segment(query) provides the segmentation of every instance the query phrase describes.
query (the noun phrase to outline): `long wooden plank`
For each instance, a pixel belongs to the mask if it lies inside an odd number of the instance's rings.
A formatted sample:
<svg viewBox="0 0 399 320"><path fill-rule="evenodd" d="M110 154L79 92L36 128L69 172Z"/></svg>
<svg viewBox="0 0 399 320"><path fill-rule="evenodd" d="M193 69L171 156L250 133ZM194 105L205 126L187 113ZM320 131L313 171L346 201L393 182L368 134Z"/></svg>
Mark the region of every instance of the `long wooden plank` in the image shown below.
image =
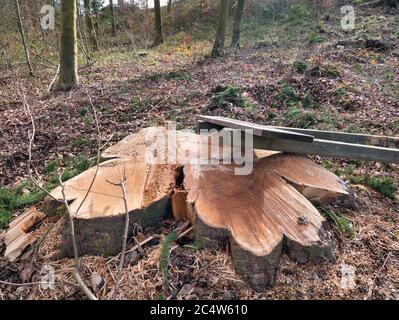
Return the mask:
<svg viewBox="0 0 399 320"><path fill-rule="evenodd" d="M397 149L373 146L366 145L355 143L350 143L338 141L334 141L319 139L314 139L313 143L305 142L298 143L297 141L275 138L266 138L258 135L254 135L254 148L268 150L302 154L318 155L323 156L340 157L358 160L373 161L379 161L389 163L399 163L399 150ZM229 128L228 125L229 121L220 121L226 118L220 117L212 117L200 116L198 124L200 129L209 129L214 128L218 130L225 128ZM349 139L354 139L357 137L354 136Z"/></svg>
<svg viewBox="0 0 399 320"><path fill-rule="evenodd" d="M277 126L272 127L293 132L311 135L318 139L351 143L355 143L362 144L378 146L383 147L390 147L399 148L399 137L380 136L374 135L360 134L350 133L319 130L296 128L285 127Z"/></svg>
<svg viewBox="0 0 399 320"><path fill-rule="evenodd" d="M260 137L254 136L254 148L293 153L326 156L347 158L356 160L375 161L379 161L389 163L399 163L399 150L395 149L364 145L341 142L316 139L311 143L299 143L291 141L279 139L265 139Z"/></svg>
<svg viewBox="0 0 399 320"><path fill-rule="evenodd" d="M253 130L253 135L266 138L274 138L287 140L301 142L313 142L314 137L310 135L288 131L262 125L249 123L244 121L222 117L216 116L198 116L198 120L200 120L217 125L234 129L238 129L242 130L249 129Z"/></svg>

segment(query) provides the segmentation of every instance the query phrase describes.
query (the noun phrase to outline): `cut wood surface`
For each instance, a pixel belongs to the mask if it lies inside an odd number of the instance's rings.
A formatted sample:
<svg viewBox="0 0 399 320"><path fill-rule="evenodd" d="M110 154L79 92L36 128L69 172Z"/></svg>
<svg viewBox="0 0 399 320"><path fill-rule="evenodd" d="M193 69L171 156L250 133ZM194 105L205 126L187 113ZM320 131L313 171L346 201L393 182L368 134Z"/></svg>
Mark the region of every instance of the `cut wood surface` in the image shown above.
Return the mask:
<svg viewBox="0 0 399 320"><path fill-rule="evenodd" d="M196 235L206 244L220 244L229 239L234 263L237 271L248 277L255 289L262 290L268 285L273 284L280 256L284 249L295 260L302 263L311 260L332 259L331 245L325 239L322 224L324 218L305 196L309 196L313 200L331 200L332 195L346 195L347 191L339 178L315 164L308 158L294 155L276 154L261 159L255 163L253 173L247 177L234 175L233 166L219 165L197 168L193 166L186 166L184 170L185 176L185 186L188 193L187 199L196 215ZM316 193L318 199L314 199Z"/></svg>
<svg viewBox="0 0 399 320"><path fill-rule="evenodd" d="M144 228L157 222L172 213L176 220L188 220L194 225L197 237L206 245L217 245L229 241L234 264L237 272L250 279L252 286L258 291L273 283L281 254L285 252L296 261L302 263L312 260L328 260L333 258L331 247L322 226L324 219L310 201L326 202L348 193L343 182L332 173L314 163L306 156L263 150L254 150L254 171L248 176L235 175L236 165L214 164L202 164L192 161L206 158L221 159L223 152L221 141L216 133L204 137L185 131L172 132L161 127L144 129L130 136L103 152L102 158L107 160L99 165L98 170L94 167L65 183L65 192L75 224L79 254L115 255L121 251L125 209L122 190L119 184L123 176L127 197L127 204L130 215L129 236L137 223ZM63 250L68 255L72 255L70 233L66 226L63 238ZM62 199L62 189L58 188L51 193L57 199Z"/></svg>
<svg viewBox="0 0 399 320"><path fill-rule="evenodd" d="M100 164L97 175L88 194L88 191L96 171L94 167L65 183L65 192L67 200L71 202L70 207L71 213L75 221L76 236L81 254L89 253L96 254L117 254L122 244L121 238L125 211L123 194L120 182L123 178L126 188L127 204L130 215L131 225L131 231L134 224L139 222L143 227L153 224L168 215L168 202L175 183L176 167L170 166L148 165L144 162L136 162L134 158L110 160ZM72 256L69 233L65 232L64 237L66 241L64 247L66 253ZM59 200L63 198L60 186L52 192L52 196Z"/></svg>
<svg viewBox="0 0 399 320"><path fill-rule="evenodd" d="M5 257L11 262L15 261L22 253L27 246L32 244L36 239L32 228L45 218L45 214L34 207L31 207L22 214L17 218L10 223L9 228L5 236L5 244L6 246Z"/></svg>

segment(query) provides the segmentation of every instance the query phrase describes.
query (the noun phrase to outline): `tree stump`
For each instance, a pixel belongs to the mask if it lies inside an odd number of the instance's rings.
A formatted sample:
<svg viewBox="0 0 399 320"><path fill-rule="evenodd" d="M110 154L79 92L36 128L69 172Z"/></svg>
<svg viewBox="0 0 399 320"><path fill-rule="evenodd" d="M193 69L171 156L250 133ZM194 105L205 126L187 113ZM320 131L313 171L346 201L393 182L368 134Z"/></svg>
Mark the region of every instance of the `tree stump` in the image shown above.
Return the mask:
<svg viewBox="0 0 399 320"><path fill-rule="evenodd" d="M188 193L187 200L195 214L195 224L196 236L206 245L214 246L229 241L233 260L236 271L249 279L254 289L260 291L273 284L281 255L285 252L295 261L302 263L312 260L332 260L333 256L331 245L326 236L322 226L324 219L309 200L323 203L342 195L347 195L347 190L341 181L329 171L315 164L308 157L286 154L275 154L271 156L259 159L255 164L253 172L250 176L235 176L233 166L218 165L201 168L198 176L198 168L186 166L184 170L185 177L184 184Z"/></svg>
<svg viewBox="0 0 399 320"><path fill-rule="evenodd" d="M274 283L281 255L285 253L299 263L333 259L331 244L323 227L324 219L311 202L324 203L348 194L345 184L336 176L304 156L255 149L255 159L253 173L245 176L235 175L236 165L212 164L206 165L190 162L195 157L209 156L212 152L210 145L212 135L204 138L193 133L181 131L173 133L163 128L148 128L126 138L103 153L101 157L107 161L100 164L95 180L96 167L92 168L67 182L65 191L73 215L80 254L115 255L121 250L124 221L124 202L121 188L118 184L123 177L125 182L130 219L129 234L131 235L136 224L144 227L154 224L169 215L172 210L176 220L188 220L194 225L197 238L206 246L219 246L229 241L234 266L237 272L248 278L255 290L260 291ZM69 231L65 228L63 246L65 254L72 256L72 249ZM62 199L61 187L51 193L57 199ZM214 153L213 159L220 158L224 150ZM176 136L171 142L167 138L171 134ZM161 160L155 163L148 160Z"/></svg>

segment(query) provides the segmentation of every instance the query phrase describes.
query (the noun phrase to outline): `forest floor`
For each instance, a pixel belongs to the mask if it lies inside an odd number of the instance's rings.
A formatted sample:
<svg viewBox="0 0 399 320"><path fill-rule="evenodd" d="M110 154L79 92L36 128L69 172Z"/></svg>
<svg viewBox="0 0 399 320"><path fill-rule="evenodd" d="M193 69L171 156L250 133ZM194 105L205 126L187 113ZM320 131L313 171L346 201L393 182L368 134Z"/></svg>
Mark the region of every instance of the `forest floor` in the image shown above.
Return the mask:
<svg viewBox="0 0 399 320"><path fill-rule="evenodd" d="M28 133L31 129L30 119L21 101L24 94L36 122L36 137L33 150L34 165L48 187L53 186L55 173L61 168L66 168L66 177L75 175L90 166L95 155L97 136L91 113L91 100L97 111L103 140L112 144L144 127L162 125L167 121L176 120L179 129L195 127L197 115L222 115L263 124L276 124L295 127L318 128L395 136L399 136L399 18L382 11L363 9L359 13L355 31L344 33L339 27L338 16L326 16L310 25L297 25L295 34L277 39L268 36L220 59L211 59L204 56L210 50L210 42L205 41L188 44L174 38L157 49L148 50L145 55L123 52L102 52L95 64L81 67L79 72L82 86L70 92L46 92L56 70L38 70L35 79L27 77L22 70L2 73L0 80L0 214L0 229L29 205L36 203L44 197L27 182ZM172 251L169 260L169 277L165 280L159 266L163 239L176 224L168 220L157 227L145 230L136 237L141 240L155 234L152 241L130 256L123 272L118 297L124 299L399 299L399 204L397 186L399 179L398 165L315 157L315 160L342 177L357 195L357 208L334 205L322 208L334 237L335 262L299 265L283 256L278 273L276 285L262 293L255 293L242 278L235 274L227 248L212 250L201 248L183 238ZM0 283L0 299L81 299L81 294L72 283L73 260L60 257L57 247L60 241L61 220L49 217L38 230L47 237L40 246L33 246L16 263L8 264L0 258L0 280L15 283L40 281L42 266L48 264L55 268L55 290L44 290L38 285L15 286ZM110 298L118 262L111 258L86 256L82 258L82 274L88 282L92 273L99 272L104 282L97 294L100 299ZM287 25L265 27L264 34L285 35ZM381 38L388 47L365 46L363 39ZM344 282L353 280L352 286L346 287ZM250 32L248 28L243 31L243 36ZM135 245L130 238L129 247Z"/></svg>

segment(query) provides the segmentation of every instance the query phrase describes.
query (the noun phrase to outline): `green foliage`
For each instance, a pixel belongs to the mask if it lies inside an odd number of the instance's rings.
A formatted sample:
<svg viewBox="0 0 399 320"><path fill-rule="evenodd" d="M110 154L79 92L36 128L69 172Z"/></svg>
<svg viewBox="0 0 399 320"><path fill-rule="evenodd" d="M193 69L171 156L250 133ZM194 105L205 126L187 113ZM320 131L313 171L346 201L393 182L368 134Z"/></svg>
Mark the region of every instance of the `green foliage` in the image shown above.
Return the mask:
<svg viewBox="0 0 399 320"><path fill-rule="evenodd" d="M334 113L330 113L326 110L316 111L307 110L296 106L292 106L287 109L282 115L282 121L285 126L301 128L305 128L314 127L317 125L318 128L325 129L332 129L336 127L339 118L338 114Z"/></svg>
<svg viewBox="0 0 399 320"><path fill-rule="evenodd" d="M308 67L308 64L304 61L295 61L293 65L293 70L297 72L303 74L307 71Z"/></svg>
<svg viewBox="0 0 399 320"><path fill-rule="evenodd" d="M178 71L174 71L168 72L165 76L165 78L168 80L188 81L189 81L193 80L191 78L185 71L181 70L176 70Z"/></svg>
<svg viewBox="0 0 399 320"><path fill-rule="evenodd" d="M398 186L394 179L392 178L374 177L367 174L362 176L355 175L355 169L363 164L352 159L347 166L343 168L338 168L335 164L327 160L322 161L322 165L339 176L345 176L351 183L358 184L362 184L368 186L372 188L376 191L388 198L394 199L398 190Z"/></svg>
<svg viewBox="0 0 399 320"><path fill-rule="evenodd" d="M200 240L196 240L194 241L188 245L185 246L187 247L192 251L197 251L203 249L203 242Z"/></svg>
<svg viewBox="0 0 399 320"><path fill-rule="evenodd" d="M4 228L9 221L11 214L14 210L21 209L39 202L45 198L47 194L39 188L38 188L30 181L27 180L22 182L18 186L12 187L0 187L0 230ZM55 172L58 166L62 166L64 170L61 176L62 181L68 180L88 169L94 164L95 160L91 160L81 155L74 157L69 157L64 160L51 160L45 167L45 171L48 175L48 182L43 185L44 189L50 191L56 187L59 183L58 177Z"/></svg>
<svg viewBox="0 0 399 320"><path fill-rule="evenodd" d="M0 229L3 229L9 221L12 211L27 206L32 205L37 202L42 200L46 195L46 193L37 188L31 183L27 181L23 181L19 186L6 188L4 187L0 188Z"/></svg>
<svg viewBox="0 0 399 320"><path fill-rule="evenodd" d="M283 115L284 120L286 125L290 127L305 128L315 125L318 123L318 118L316 113L312 111L307 111L296 107L292 107L287 110Z"/></svg>
<svg viewBox="0 0 399 320"><path fill-rule="evenodd" d="M363 179L363 183L369 186L378 192L386 197L393 199L394 199L398 188L397 184L396 184L394 179L390 178L386 178L372 177L368 175L366 175Z"/></svg>
<svg viewBox="0 0 399 320"><path fill-rule="evenodd" d="M160 268L162 272L163 276L165 280L167 279L169 275L168 264L170 254L170 250L172 245L177 239L177 234L174 230L166 236L162 244L160 256Z"/></svg>
<svg viewBox="0 0 399 320"><path fill-rule="evenodd" d="M9 221L10 217L10 212L0 207L0 230L5 228Z"/></svg>
<svg viewBox="0 0 399 320"><path fill-rule="evenodd" d="M51 161L46 164L44 169L47 174L52 173L56 170L57 162L56 160L53 160Z"/></svg>
<svg viewBox="0 0 399 320"><path fill-rule="evenodd" d="M322 76L333 78L338 78L341 74L338 68L335 64L328 64L322 68Z"/></svg>
<svg viewBox="0 0 399 320"><path fill-rule="evenodd" d="M294 104L300 101L301 100L298 93L297 93L295 89L290 86L289 84L285 83L284 83L282 88L278 93L276 96L277 99L283 102L287 105L289 106Z"/></svg>
<svg viewBox="0 0 399 320"><path fill-rule="evenodd" d="M240 87L236 87L227 85L229 86L223 87L217 87L213 92L211 99L213 104L221 108L228 106L230 104L251 110L255 107L250 103L242 96L242 92Z"/></svg>
<svg viewBox="0 0 399 320"><path fill-rule="evenodd" d="M319 208L323 216L324 216L328 219L333 222L335 229L342 235L351 238L354 236L355 232L351 220L341 214L325 208Z"/></svg>
<svg viewBox="0 0 399 320"><path fill-rule="evenodd" d="M322 40L320 36L319 35L315 33L310 33L312 34L309 34L307 39L310 45L311 44L316 44L321 42Z"/></svg>
<svg viewBox="0 0 399 320"><path fill-rule="evenodd" d="M90 145L91 141L88 138L84 137L79 137L77 140L72 143L72 147L75 148L79 148L85 146Z"/></svg>
<svg viewBox="0 0 399 320"><path fill-rule="evenodd" d="M305 4L298 3L293 5L289 7L285 15L285 21L289 24L294 25L298 25L309 19L311 16L309 9L307 8Z"/></svg>

